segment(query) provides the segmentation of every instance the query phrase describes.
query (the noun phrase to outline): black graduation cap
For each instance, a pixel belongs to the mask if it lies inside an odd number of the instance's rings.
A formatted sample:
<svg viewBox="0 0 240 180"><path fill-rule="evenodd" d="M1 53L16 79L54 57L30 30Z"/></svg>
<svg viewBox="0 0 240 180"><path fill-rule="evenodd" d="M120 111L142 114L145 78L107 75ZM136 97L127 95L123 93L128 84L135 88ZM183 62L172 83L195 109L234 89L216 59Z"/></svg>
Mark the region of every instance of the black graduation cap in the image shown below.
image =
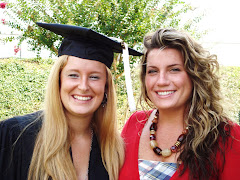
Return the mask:
<svg viewBox="0 0 240 180"><path fill-rule="evenodd" d="M96 60L101 62L105 64L109 69L113 61L113 54L114 52L118 53L122 53L122 49L125 47L121 43L114 40L108 37L93 30L86 28L78 26L59 24L44 23L36 22L37 25L53 32L64 37L61 45L58 51L58 56L65 55L69 55L91 60ZM135 56L140 56L143 54L133 49L128 48L129 54Z"/></svg>

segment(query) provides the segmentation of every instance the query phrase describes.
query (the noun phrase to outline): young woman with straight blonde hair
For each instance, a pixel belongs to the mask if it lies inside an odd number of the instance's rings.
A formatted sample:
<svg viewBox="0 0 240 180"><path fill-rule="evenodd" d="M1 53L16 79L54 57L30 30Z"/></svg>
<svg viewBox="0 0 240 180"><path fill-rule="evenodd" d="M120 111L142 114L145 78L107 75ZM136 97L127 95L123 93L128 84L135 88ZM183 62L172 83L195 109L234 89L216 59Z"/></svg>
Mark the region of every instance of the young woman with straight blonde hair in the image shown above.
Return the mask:
<svg viewBox="0 0 240 180"><path fill-rule="evenodd" d="M113 81L110 69L113 59L113 52L119 52L122 47L120 43L114 41L92 30L76 26L72 26L57 24L52 24L38 23L38 25L52 31L65 37L59 50L59 57L56 61L50 73L46 90L45 102L45 106L44 110L23 116L14 117L10 119L0 122L0 180L7 180L11 179L18 180L46 180L50 179L55 180L84 180L86 179L117 180L119 172L124 160L124 145L117 128L116 111L116 98ZM129 48L130 54L137 55L141 55L141 53Z"/></svg>

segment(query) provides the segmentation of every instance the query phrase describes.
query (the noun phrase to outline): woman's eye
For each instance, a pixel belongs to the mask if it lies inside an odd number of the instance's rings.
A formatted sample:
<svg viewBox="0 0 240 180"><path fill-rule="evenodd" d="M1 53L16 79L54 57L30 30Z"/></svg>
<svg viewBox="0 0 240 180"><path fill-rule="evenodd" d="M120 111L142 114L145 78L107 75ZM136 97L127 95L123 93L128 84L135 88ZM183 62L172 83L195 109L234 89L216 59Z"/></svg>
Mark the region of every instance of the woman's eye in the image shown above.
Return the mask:
<svg viewBox="0 0 240 180"><path fill-rule="evenodd" d="M78 78L78 75L76 74L69 74L68 77L74 78Z"/></svg>
<svg viewBox="0 0 240 180"><path fill-rule="evenodd" d="M153 70L148 70L147 73L149 74L156 73L158 71L156 70L155 70L151 69Z"/></svg>
<svg viewBox="0 0 240 180"><path fill-rule="evenodd" d="M90 79L95 80L97 80L101 78L98 76L90 76Z"/></svg>
<svg viewBox="0 0 240 180"><path fill-rule="evenodd" d="M170 70L176 72L179 71L181 70L178 68L173 68Z"/></svg>

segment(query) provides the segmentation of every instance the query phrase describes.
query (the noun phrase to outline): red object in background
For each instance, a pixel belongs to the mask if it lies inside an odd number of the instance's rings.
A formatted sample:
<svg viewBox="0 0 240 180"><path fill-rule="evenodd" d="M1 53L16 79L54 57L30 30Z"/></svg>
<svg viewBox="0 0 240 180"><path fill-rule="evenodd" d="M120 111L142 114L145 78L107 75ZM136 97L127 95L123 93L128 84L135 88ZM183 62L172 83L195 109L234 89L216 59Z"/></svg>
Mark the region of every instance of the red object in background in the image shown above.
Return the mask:
<svg viewBox="0 0 240 180"><path fill-rule="evenodd" d="M5 19L1 19L3 25L4 24L6 23Z"/></svg>
<svg viewBox="0 0 240 180"><path fill-rule="evenodd" d="M5 2L1 2L0 4L0 8L4 9L6 7L7 3Z"/></svg>
<svg viewBox="0 0 240 180"><path fill-rule="evenodd" d="M14 46L14 48L15 56L20 50L20 48L16 46Z"/></svg>

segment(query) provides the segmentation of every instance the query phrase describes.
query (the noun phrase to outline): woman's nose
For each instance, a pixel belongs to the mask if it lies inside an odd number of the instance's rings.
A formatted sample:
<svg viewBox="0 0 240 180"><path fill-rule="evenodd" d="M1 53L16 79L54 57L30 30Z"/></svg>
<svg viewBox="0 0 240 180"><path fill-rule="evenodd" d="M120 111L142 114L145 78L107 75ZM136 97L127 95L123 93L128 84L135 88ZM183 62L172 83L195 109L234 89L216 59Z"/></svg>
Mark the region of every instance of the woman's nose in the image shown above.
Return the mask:
<svg viewBox="0 0 240 180"><path fill-rule="evenodd" d="M163 72L159 74L157 81L157 85L161 86L165 86L170 84L168 83L170 82L167 74Z"/></svg>
<svg viewBox="0 0 240 180"><path fill-rule="evenodd" d="M87 78L81 78L81 80L80 80L78 85L78 89L82 91L87 91L89 88L89 86Z"/></svg>

